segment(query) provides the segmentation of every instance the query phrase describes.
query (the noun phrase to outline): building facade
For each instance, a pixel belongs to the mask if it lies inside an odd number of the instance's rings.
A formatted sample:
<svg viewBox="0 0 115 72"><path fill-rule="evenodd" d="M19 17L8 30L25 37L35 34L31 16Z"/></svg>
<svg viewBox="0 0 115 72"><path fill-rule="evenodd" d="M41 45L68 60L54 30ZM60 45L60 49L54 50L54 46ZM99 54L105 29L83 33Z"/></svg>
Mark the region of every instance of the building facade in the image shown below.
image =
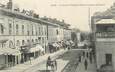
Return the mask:
<svg viewBox="0 0 115 72"><path fill-rule="evenodd" d="M40 18L39 15L38 15L32 11L30 11L22 10L22 12L18 9L20 8L14 9L12 9L12 0L9 0L9 1L6 8L4 5L0 7L0 68L3 67L9 67L13 66L17 64L24 63L26 61L31 60L31 58L37 58L41 54L41 50L44 53L49 52L48 45L48 43L58 42L64 40L64 36L66 36L66 38L69 38L70 33L67 33L71 31L67 31L65 32L64 27L66 24L63 22L58 21L53 19L54 20L49 20ZM64 32L66 33L65 35Z"/></svg>
<svg viewBox="0 0 115 72"><path fill-rule="evenodd" d="M12 50L12 52L9 52L9 54L6 53L5 56L0 56L5 58L4 63L6 64L12 65L21 63L21 62L29 60L30 59L26 56L29 54L34 57L38 56L39 54L39 50L36 51L36 49L32 49L33 50L29 52L28 50L27 55L25 52L23 55L22 50L22 49L26 49L29 50L29 49L31 50L30 48L34 48L38 45L37 44L41 45L44 49L45 50L46 50L47 44L48 43L47 40L47 27L46 23L43 22L39 20L37 20L31 17L27 16L24 15L18 12L6 9L0 8L0 43L1 41L0 45L0 49L1 48L5 51L4 49L6 48L10 50ZM4 60L2 60L1 63L3 63L2 61ZM10 60L7 59L12 59ZM4 58L0 58L2 59ZM30 45L32 46L29 46Z"/></svg>
<svg viewBox="0 0 115 72"><path fill-rule="evenodd" d="M115 49L115 21L114 16L115 18L115 12L114 14L115 8L114 10L115 6L115 3L111 8L102 13L98 12L100 13L95 13L94 17L93 15L92 18L91 22L92 26L92 31L93 39L95 46L95 50L94 48L95 52L97 67L97 69L100 69L105 66L109 66L113 67L113 70L115 70L115 51L114 53Z"/></svg>
<svg viewBox="0 0 115 72"><path fill-rule="evenodd" d="M72 33L71 29L64 29L64 40L66 41L67 40L71 40L71 31Z"/></svg>

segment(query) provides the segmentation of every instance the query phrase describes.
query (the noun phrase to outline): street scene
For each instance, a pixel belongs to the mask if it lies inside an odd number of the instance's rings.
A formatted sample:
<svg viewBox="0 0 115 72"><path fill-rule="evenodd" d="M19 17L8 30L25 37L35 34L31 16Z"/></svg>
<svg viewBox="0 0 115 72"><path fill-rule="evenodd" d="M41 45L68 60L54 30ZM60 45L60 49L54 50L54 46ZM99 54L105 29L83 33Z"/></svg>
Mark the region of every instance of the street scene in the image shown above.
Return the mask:
<svg viewBox="0 0 115 72"><path fill-rule="evenodd" d="M0 0L0 72L115 72L115 39L115 0L108 0L104 1L96 0L63 0L30 0Z"/></svg>

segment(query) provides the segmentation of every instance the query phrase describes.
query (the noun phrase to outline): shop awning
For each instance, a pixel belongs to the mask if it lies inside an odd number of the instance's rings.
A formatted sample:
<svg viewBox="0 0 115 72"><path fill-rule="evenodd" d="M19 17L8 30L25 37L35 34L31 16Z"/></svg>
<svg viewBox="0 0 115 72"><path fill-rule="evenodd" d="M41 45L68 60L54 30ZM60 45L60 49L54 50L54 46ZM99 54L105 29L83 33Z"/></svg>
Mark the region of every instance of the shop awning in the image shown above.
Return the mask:
<svg viewBox="0 0 115 72"><path fill-rule="evenodd" d="M59 44L55 43L51 44L55 47L59 47Z"/></svg>
<svg viewBox="0 0 115 72"><path fill-rule="evenodd" d="M0 39L0 43L4 43L8 41L8 39Z"/></svg>
<svg viewBox="0 0 115 72"><path fill-rule="evenodd" d="M113 19L102 19L99 21L95 23L97 24L115 24L115 20Z"/></svg>
<svg viewBox="0 0 115 72"><path fill-rule="evenodd" d="M0 55L4 54L4 50L2 49L0 49Z"/></svg>
<svg viewBox="0 0 115 72"><path fill-rule="evenodd" d="M38 51L44 51L43 47L41 45L37 44L37 45L32 47L31 49L30 47L29 53L35 52Z"/></svg>
<svg viewBox="0 0 115 72"><path fill-rule="evenodd" d="M40 48L35 47L34 48L30 48L29 53L35 52L40 50L38 49Z"/></svg>
<svg viewBox="0 0 115 72"><path fill-rule="evenodd" d="M79 42L78 45L79 47L84 46L84 43L83 42Z"/></svg>
<svg viewBox="0 0 115 72"><path fill-rule="evenodd" d="M40 51L44 51L44 48L40 45L38 43L37 48L41 49L40 50Z"/></svg>
<svg viewBox="0 0 115 72"><path fill-rule="evenodd" d="M19 50L15 49L7 48L1 48L0 50L0 54L9 55L17 55L21 54Z"/></svg>

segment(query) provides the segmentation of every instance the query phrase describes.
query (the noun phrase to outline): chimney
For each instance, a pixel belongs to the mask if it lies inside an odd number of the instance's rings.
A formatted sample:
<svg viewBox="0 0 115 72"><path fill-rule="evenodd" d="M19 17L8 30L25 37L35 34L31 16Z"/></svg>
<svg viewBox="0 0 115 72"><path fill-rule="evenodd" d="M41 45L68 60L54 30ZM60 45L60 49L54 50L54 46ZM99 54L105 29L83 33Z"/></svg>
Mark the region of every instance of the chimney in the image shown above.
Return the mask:
<svg viewBox="0 0 115 72"><path fill-rule="evenodd" d="M13 4L12 1L13 0L9 0L9 2L7 4L7 9L12 9Z"/></svg>

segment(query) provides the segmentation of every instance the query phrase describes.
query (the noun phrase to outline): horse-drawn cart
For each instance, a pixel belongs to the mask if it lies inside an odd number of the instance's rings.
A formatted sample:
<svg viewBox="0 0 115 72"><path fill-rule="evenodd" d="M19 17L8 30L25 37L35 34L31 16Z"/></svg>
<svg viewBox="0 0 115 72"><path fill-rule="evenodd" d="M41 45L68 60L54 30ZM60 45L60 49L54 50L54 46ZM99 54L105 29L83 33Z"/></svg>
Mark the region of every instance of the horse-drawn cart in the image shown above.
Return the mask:
<svg viewBox="0 0 115 72"><path fill-rule="evenodd" d="M49 56L46 64L46 69L47 71L50 66L50 71L55 72L57 69L57 61L55 60L51 60Z"/></svg>

